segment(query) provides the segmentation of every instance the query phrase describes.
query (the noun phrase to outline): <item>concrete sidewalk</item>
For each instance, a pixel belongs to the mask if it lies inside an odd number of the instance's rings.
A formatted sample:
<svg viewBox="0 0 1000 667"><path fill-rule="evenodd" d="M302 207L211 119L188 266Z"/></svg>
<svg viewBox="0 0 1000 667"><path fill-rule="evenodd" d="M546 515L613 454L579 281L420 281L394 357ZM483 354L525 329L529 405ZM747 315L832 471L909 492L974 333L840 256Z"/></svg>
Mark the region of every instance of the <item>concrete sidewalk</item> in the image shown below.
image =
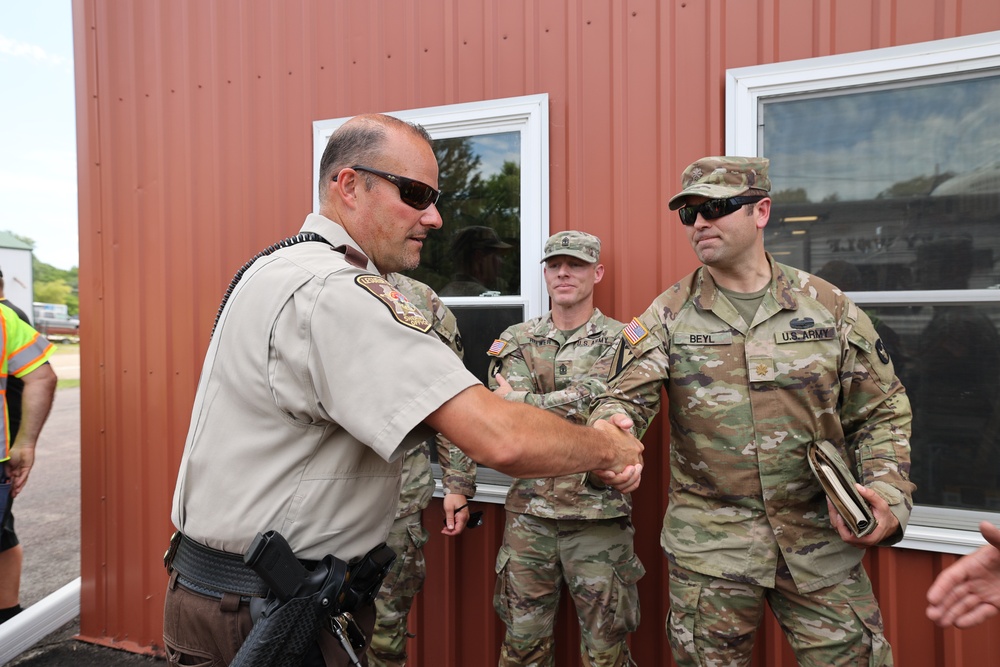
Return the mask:
<svg viewBox="0 0 1000 667"><path fill-rule="evenodd" d="M59 379L80 379L80 366L79 345L69 347L70 353L62 352L51 357L50 362Z"/></svg>

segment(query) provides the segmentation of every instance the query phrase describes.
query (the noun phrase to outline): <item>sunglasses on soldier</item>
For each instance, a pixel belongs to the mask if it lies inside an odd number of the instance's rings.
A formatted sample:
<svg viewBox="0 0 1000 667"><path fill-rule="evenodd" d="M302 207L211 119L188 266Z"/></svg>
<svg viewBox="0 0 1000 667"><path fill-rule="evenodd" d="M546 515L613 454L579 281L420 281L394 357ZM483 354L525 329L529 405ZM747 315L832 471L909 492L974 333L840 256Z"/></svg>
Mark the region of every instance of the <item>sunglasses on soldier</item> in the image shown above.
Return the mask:
<svg viewBox="0 0 1000 667"><path fill-rule="evenodd" d="M682 207L678 211L682 224L686 226L691 226L695 224L699 212L705 220L713 220L731 214L746 204L755 203L765 198L761 196L739 196L726 199L714 199L706 201L700 204Z"/></svg>
<svg viewBox="0 0 1000 667"><path fill-rule="evenodd" d="M420 181L360 165L355 165L350 168L356 171L363 171L374 175L386 180L397 187L402 202L418 210L425 210L432 204L436 204L440 196L441 192ZM337 175L334 175L333 180L337 181Z"/></svg>

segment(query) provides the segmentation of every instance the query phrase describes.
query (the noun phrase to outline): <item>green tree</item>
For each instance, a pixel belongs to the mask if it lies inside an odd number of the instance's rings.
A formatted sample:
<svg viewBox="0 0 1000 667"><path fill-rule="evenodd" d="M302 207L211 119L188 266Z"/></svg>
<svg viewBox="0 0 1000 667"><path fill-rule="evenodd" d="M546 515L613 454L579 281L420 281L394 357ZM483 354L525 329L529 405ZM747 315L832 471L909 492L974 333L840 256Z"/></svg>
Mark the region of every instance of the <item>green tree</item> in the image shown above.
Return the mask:
<svg viewBox="0 0 1000 667"><path fill-rule="evenodd" d="M34 300L39 302L65 304L68 308L69 313L74 316L78 315L79 307L79 279L77 266L67 270L59 269L43 262L33 256L34 294Z"/></svg>
<svg viewBox="0 0 1000 667"><path fill-rule="evenodd" d="M443 228L429 233L422 250L420 266L408 274L439 291L451 280L458 267L452 254L452 241L459 230L471 226L488 226L494 229L502 239L518 247L520 236L520 166L515 162L505 162L499 172L493 172L485 179L483 175L482 160L471 137L434 139L432 146L439 166L439 187L442 193L437 206L443 221ZM519 293L520 273L519 253L515 251L510 253L502 268L503 281L513 293Z"/></svg>
<svg viewBox="0 0 1000 667"><path fill-rule="evenodd" d="M34 287L34 300L39 302L59 304L68 304L67 301L72 294L72 288L63 281L51 281L49 282L35 282Z"/></svg>
<svg viewBox="0 0 1000 667"><path fill-rule="evenodd" d="M900 197L908 197L925 195L929 195L937 186L956 175L952 172L947 172L939 174L920 176L904 181L897 182L876 196L877 199L882 199Z"/></svg>
<svg viewBox="0 0 1000 667"><path fill-rule="evenodd" d="M497 231L500 237L516 247L520 238L521 212L521 184L520 165L511 161L505 161L499 173L492 175L476 189L476 196L481 205L480 220L479 224L490 226ZM520 264L517 252L510 252L501 269L501 274L505 285L511 293L520 293Z"/></svg>
<svg viewBox="0 0 1000 667"><path fill-rule="evenodd" d="M442 194L437 206L443 221L443 228L429 233L421 254L421 266L415 270L408 272L411 276L439 291L448 281L453 271L452 259L450 255L451 241L456 230L471 224L478 224L480 205L472 199L472 192L481 180L479 173L481 159L474 151L469 137L456 137L433 140L433 148L439 167L439 188Z"/></svg>

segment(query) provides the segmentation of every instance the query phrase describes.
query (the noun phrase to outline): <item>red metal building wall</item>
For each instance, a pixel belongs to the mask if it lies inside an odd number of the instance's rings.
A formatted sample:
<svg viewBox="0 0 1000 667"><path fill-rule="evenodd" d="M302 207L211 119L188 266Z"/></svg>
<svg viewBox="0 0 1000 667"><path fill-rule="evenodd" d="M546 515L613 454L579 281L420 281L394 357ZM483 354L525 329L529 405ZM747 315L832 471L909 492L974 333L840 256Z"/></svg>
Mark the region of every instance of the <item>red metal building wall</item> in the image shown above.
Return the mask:
<svg viewBox="0 0 1000 667"><path fill-rule="evenodd" d="M724 73L730 68L886 47L1000 29L1000 3L983 0L376 0L360 3L339 0L74 0L83 328L82 638L138 651L159 651L164 580L161 557L171 530L168 511L197 379L218 302L233 273L257 250L297 230L313 199L311 121L373 111L390 111L539 93L549 93L551 229L582 228L603 237L608 275L598 292L598 307L621 320L641 312L662 289L695 266L693 253L665 204L690 160L723 151ZM494 664L503 630L492 610L493 565L503 526L501 507L487 506L487 527L449 542L435 532L439 503L429 509L428 581L413 620L413 666ZM997 664L1000 621L964 632L935 630L923 617L923 595L936 573L955 557L898 549L876 549L867 558L899 665ZM659 421L647 435L647 473L635 499L638 552L649 572L641 583L642 623L632 642L639 665L667 665L665 571L657 536L666 499L666 433ZM776 624L767 621L758 643L756 665L795 664ZM559 623L560 665L576 664L577 632L566 604Z"/></svg>

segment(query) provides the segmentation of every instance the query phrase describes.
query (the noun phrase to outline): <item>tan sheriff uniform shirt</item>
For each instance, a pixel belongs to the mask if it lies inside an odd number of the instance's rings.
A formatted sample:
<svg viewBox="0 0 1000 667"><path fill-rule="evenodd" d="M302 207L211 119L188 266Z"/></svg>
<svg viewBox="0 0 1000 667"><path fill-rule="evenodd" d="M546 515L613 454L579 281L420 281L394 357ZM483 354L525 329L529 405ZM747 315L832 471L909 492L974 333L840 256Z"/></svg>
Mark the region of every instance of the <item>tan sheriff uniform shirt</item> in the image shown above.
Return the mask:
<svg viewBox="0 0 1000 667"><path fill-rule="evenodd" d="M275 529L284 536L300 559L319 559L329 553L346 560L363 554L385 539L396 511L400 480L400 454L434 433L420 423L442 404L477 381L451 350L427 333L429 325L412 304L382 278L342 227L321 215L310 214L301 231L321 234L330 243L302 242L256 260L237 285L219 321L205 359L174 496L172 518L175 526L194 541L229 552L243 553L257 533Z"/></svg>

